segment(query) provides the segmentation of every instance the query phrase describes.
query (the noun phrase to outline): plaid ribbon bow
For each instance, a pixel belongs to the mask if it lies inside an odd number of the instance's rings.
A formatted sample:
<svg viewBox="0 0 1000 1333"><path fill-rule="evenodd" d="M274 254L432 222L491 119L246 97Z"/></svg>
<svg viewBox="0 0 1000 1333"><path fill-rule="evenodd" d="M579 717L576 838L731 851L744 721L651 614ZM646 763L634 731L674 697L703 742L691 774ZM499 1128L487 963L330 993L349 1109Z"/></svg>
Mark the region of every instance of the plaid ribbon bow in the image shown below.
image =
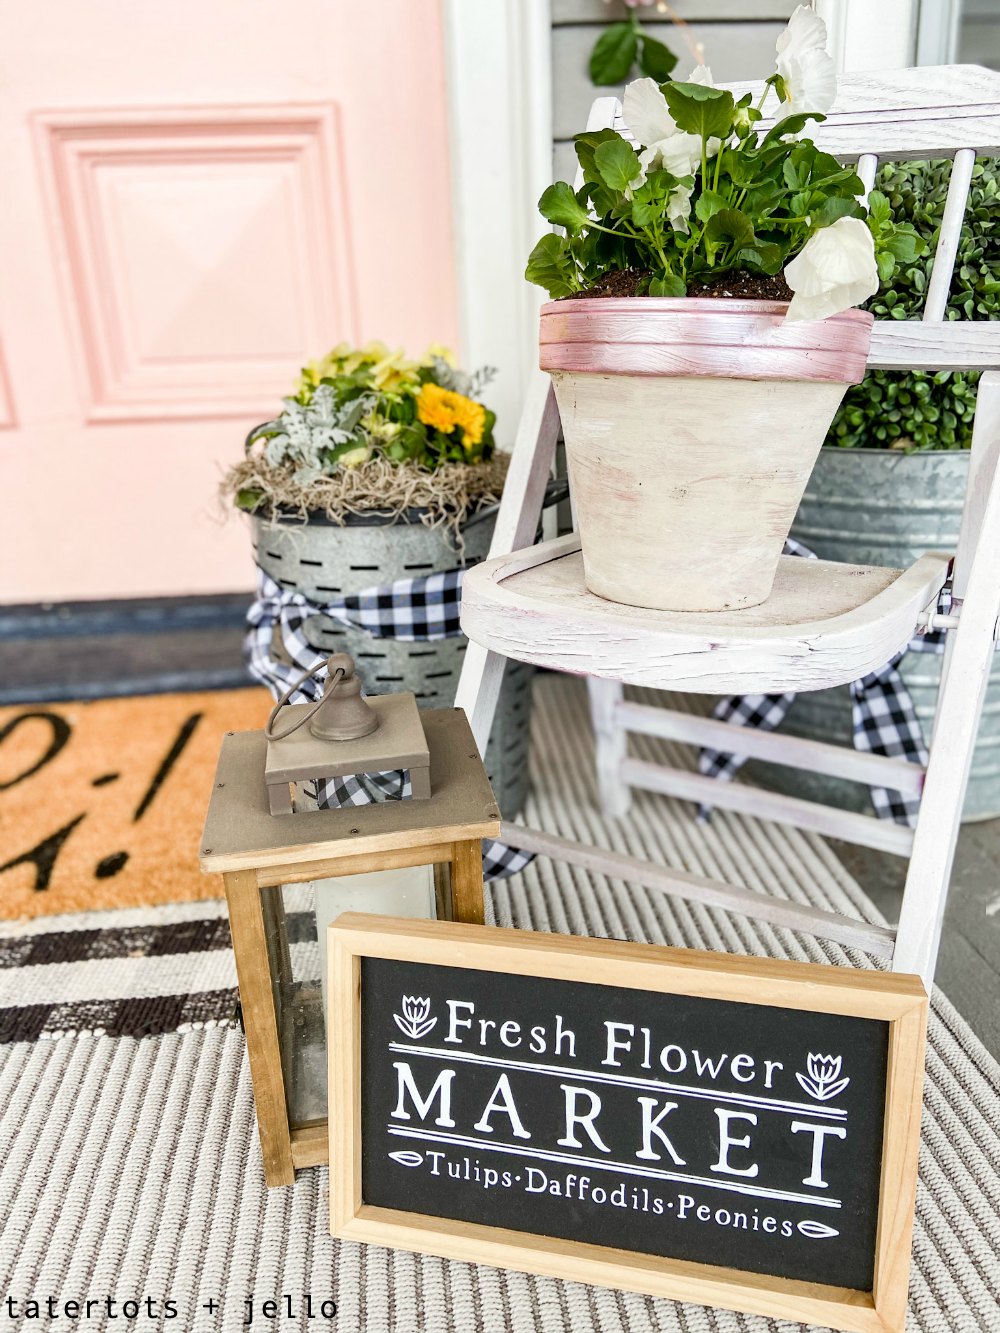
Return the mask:
<svg viewBox="0 0 1000 1333"><path fill-rule="evenodd" d="M460 634L462 569L395 581L320 605L294 589L283 588L258 566L257 598L248 610L244 652L250 674L268 688L276 700L292 687L303 673L321 665L325 655L310 643L305 634L306 621L319 614L346 626L364 631L377 638L391 638L411 642L440 640ZM409 799L412 795L409 774L405 769L318 780L303 786L320 810L362 806L381 801ZM490 880L518 872L532 860L532 855L490 839L483 842L484 876ZM322 697L323 674L308 678L290 697L290 703L312 702ZM274 655L275 640L280 642L287 663Z"/></svg>
<svg viewBox="0 0 1000 1333"><path fill-rule="evenodd" d="M907 646L879 669L850 684L854 749L897 758L926 767L929 754L911 697L898 668L906 652L942 652L946 635L940 631L915 636ZM729 696L721 699L713 711L713 718L738 725L773 730L780 726L795 698L795 693L765 695ZM918 798L883 788L870 788L871 802L878 817L914 828L920 803ZM747 757L706 748L699 753L698 766L700 773L730 781L746 761ZM785 543L784 554L816 559L815 553L790 537ZM942 590L937 609L945 614L951 607L950 592ZM698 816L703 820L709 816L709 807L701 806Z"/></svg>

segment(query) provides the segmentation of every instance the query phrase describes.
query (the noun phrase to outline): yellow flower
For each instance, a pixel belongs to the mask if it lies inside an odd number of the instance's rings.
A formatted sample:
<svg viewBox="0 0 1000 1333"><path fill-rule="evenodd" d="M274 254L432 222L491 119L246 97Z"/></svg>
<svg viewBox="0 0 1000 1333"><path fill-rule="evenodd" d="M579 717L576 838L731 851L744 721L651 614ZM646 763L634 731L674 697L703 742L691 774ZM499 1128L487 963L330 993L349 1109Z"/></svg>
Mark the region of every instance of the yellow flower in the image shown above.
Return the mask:
<svg viewBox="0 0 1000 1333"><path fill-rule="evenodd" d="M391 442L399 432L400 426L396 423L389 421L374 411L364 415L359 424L369 438L383 445Z"/></svg>
<svg viewBox="0 0 1000 1333"><path fill-rule="evenodd" d="M362 443L347 451L337 460L340 465L347 468L357 467L366 462L370 456L370 448L367 443Z"/></svg>
<svg viewBox="0 0 1000 1333"><path fill-rule="evenodd" d="M463 432L462 444L467 450L481 442L487 413L483 406L464 396L432 383L426 383L421 388L417 401L418 418L422 422L448 435L458 426Z"/></svg>
<svg viewBox="0 0 1000 1333"><path fill-rule="evenodd" d="M428 347L419 365L427 367L432 366L435 359L439 358L454 369L457 364L454 352L445 345L438 343L432 343Z"/></svg>
<svg viewBox="0 0 1000 1333"><path fill-rule="evenodd" d="M416 364L405 357L401 348L391 354L384 348L384 354L371 369L372 382L377 389L390 392L416 383Z"/></svg>
<svg viewBox="0 0 1000 1333"><path fill-rule="evenodd" d="M486 410L482 405L460 395L461 408L456 412L457 421L463 432L463 443L466 448L477 445L481 443L486 416Z"/></svg>
<svg viewBox="0 0 1000 1333"><path fill-rule="evenodd" d="M316 389L323 378L335 378L342 375L352 375L371 367L374 387L389 391L403 385L416 383L416 363L406 361L401 350L391 353L383 342L374 339L362 347L355 347L346 342L339 343L322 358L311 361L304 367L296 388L297 393Z"/></svg>
<svg viewBox="0 0 1000 1333"><path fill-rule="evenodd" d="M312 360L303 368L295 390L298 395L304 390L316 388L324 376L332 375L336 367L335 357L337 348L320 359Z"/></svg>
<svg viewBox="0 0 1000 1333"><path fill-rule="evenodd" d="M366 366L374 365L389 354L388 348L380 341L371 341L363 347L351 350L341 360L339 370L341 374L351 375Z"/></svg>

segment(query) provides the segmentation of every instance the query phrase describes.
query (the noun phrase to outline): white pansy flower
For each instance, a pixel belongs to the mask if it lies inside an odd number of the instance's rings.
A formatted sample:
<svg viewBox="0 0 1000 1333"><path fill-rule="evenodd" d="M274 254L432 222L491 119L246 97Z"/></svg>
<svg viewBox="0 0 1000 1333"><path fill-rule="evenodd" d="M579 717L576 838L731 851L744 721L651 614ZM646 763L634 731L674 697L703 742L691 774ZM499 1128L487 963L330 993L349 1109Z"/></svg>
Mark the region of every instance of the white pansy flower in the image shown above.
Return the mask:
<svg viewBox="0 0 1000 1333"><path fill-rule="evenodd" d="M785 319L794 321L823 319L856 306L875 294L879 285L873 238L866 221L858 218L844 217L813 234L800 252L784 269L784 278L794 294Z"/></svg>
<svg viewBox="0 0 1000 1333"><path fill-rule="evenodd" d="M716 86L710 68L706 65L700 64L695 66L689 76L685 81L713 88Z"/></svg>
<svg viewBox="0 0 1000 1333"><path fill-rule="evenodd" d="M667 106L666 100L654 79L646 77L632 81L624 90L622 105L623 120L639 144L645 147L679 132Z"/></svg>
<svg viewBox="0 0 1000 1333"><path fill-rule="evenodd" d="M832 106L836 98L837 86L835 63L827 50L827 31L825 23L811 8L801 4L793 13L786 28L776 41L777 71L785 84L785 97L777 111L778 121L793 113L814 112L825 114Z"/></svg>
<svg viewBox="0 0 1000 1333"><path fill-rule="evenodd" d="M646 148L639 155L644 177L650 170L665 169L678 178L693 175L701 164L701 140L698 136L679 132L669 137L662 139Z"/></svg>
<svg viewBox="0 0 1000 1333"><path fill-rule="evenodd" d="M689 233L688 219L691 212L691 199L694 188L678 184L670 194L667 201L667 209L666 216L673 230L685 233Z"/></svg>
<svg viewBox="0 0 1000 1333"><path fill-rule="evenodd" d="M650 170L663 169L678 177L693 175L701 162L702 147L700 136L679 131L660 88L651 77L632 81L624 90L622 115L624 122L643 150L639 155L642 173L629 185L633 190L642 184ZM711 138L707 146L708 157L714 156L721 145L719 138ZM705 75L711 80L711 72L704 66L695 68L703 71L703 75L690 81L705 83Z"/></svg>

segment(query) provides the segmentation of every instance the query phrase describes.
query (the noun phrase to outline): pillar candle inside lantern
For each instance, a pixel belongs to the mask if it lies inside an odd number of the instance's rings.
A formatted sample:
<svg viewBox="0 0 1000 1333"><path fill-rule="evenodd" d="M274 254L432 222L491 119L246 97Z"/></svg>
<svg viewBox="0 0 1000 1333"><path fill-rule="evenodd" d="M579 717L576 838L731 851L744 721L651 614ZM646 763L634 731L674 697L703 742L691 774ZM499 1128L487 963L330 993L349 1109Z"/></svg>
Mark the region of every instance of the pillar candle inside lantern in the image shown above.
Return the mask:
<svg viewBox="0 0 1000 1333"><path fill-rule="evenodd" d="M316 921L320 960L324 1023L327 1023L327 926L343 912L351 911L420 919L436 919L436 899L433 866L424 865L317 879L313 881Z"/></svg>

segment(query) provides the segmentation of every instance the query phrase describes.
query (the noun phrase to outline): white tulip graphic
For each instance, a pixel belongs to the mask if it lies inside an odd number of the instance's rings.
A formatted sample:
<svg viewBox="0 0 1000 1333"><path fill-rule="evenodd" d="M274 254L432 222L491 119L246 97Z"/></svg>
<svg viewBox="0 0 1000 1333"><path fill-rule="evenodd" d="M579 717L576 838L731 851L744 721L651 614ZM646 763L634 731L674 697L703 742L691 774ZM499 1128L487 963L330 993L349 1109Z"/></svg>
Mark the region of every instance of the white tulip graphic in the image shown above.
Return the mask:
<svg viewBox="0 0 1000 1333"><path fill-rule="evenodd" d="M437 1019L429 1017L431 999L403 996L401 1002L402 1015L394 1013L393 1017L397 1026L404 1035L416 1040L428 1034L436 1026Z"/></svg>
<svg viewBox="0 0 1000 1333"><path fill-rule="evenodd" d="M842 1063L841 1056L826 1056L810 1053L807 1058L807 1074L797 1073L796 1077L800 1085L811 1097L824 1102L833 1099L847 1087L851 1081L849 1077L840 1078Z"/></svg>

